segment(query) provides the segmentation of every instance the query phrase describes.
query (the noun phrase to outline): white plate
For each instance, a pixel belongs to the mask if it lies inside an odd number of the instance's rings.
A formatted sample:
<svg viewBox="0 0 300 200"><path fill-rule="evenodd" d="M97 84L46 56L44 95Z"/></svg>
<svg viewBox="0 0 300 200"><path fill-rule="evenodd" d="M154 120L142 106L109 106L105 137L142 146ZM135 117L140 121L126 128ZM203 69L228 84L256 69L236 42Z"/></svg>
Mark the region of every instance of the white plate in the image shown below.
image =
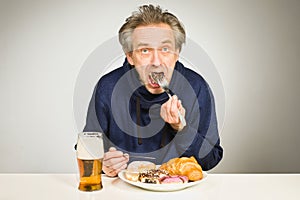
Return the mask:
<svg viewBox="0 0 300 200"><path fill-rule="evenodd" d="M175 184L177 183L171 184L158 184L144 183L131 181L126 179L125 174L126 170L122 170L122 171L118 173L119 178L125 182L130 184L147 190L158 191L173 191L180 190L202 183L207 177L207 173L205 172L203 172L203 177L201 180L197 181L180 184Z"/></svg>

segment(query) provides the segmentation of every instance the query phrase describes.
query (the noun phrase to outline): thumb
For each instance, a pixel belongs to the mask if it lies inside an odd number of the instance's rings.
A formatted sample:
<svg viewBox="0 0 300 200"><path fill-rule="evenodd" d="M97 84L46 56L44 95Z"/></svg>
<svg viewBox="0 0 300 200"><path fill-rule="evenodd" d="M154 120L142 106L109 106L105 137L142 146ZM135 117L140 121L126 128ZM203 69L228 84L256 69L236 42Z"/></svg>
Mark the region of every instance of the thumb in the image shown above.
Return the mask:
<svg viewBox="0 0 300 200"><path fill-rule="evenodd" d="M114 147L110 147L109 150L111 152L116 151L116 148Z"/></svg>

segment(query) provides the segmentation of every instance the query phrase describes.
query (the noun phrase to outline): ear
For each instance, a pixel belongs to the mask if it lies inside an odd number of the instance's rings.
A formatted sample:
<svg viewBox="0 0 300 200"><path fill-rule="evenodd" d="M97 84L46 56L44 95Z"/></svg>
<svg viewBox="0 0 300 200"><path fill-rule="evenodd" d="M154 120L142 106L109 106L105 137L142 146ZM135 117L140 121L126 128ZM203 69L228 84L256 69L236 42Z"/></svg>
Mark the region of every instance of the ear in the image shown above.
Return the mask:
<svg viewBox="0 0 300 200"><path fill-rule="evenodd" d="M130 64L130 65L134 65L134 64L132 56L132 52L128 52L130 53L126 53L126 57L128 61Z"/></svg>

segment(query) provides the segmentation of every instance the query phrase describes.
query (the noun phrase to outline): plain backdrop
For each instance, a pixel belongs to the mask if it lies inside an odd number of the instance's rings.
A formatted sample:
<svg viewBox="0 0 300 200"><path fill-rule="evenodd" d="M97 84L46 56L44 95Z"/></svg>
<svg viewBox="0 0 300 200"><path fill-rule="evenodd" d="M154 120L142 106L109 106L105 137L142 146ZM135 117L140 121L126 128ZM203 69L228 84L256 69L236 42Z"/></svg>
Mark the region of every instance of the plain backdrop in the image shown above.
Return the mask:
<svg viewBox="0 0 300 200"><path fill-rule="evenodd" d="M178 16L185 25L187 36L203 48L214 64L222 81L225 95L225 119L220 128L221 143L224 149L224 159L211 173L229 173L300 172L299 146L300 142L300 89L300 68L299 64L300 52L300 1L296 0L212 0L208 1L198 0L167 0L155 1L133 0L86 1L78 0L43 1L1 0L0 5L0 156L0 173L24 172L29 173L69 173L78 172L73 146L76 141L76 135L84 122L76 122L74 115L74 93L77 79L86 60L101 44L116 36L118 30L126 18L140 5L147 3L158 4ZM87 106L89 97L85 97L81 103Z"/></svg>

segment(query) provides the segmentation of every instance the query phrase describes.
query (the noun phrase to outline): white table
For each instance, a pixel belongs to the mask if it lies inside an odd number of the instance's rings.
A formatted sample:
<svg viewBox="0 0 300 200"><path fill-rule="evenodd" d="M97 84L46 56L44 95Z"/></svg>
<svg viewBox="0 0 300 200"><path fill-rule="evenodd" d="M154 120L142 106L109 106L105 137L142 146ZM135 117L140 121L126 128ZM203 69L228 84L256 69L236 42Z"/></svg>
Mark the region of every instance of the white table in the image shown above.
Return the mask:
<svg viewBox="0 0 300 200"><path fill-rule="evenodd" d="M74 200L78 199L83 200L94 200L98 199L105 200L145 200L149 199L153 200L162 199L172 200L177 199L184 200L195 199L204 200L208 199L213 200L223 199L252 200L262 199L279 200L300 200L300 174L209 174L206 180L200 184L184 190L172 192L156 192L144 190L130 185L117 178L113 178L103 177L103 183L104 187L101 191L91 192L82 192L77 190L78 182L78 178L76 174L0 174L0 200L18 200L16 199L33 200L37 199L42 200L52 199L50 200Z"/></svg>

